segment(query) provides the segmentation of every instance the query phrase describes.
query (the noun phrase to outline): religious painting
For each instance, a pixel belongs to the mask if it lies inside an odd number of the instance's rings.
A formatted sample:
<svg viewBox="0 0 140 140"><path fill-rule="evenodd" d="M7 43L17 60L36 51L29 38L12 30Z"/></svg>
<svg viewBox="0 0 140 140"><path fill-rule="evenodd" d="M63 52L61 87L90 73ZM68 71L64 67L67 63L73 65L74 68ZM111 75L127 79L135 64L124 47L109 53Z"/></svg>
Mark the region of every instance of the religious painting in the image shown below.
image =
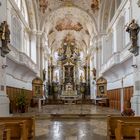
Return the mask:
<svg viewBox="0 0 140 140"><path fill-rule="evenodd" d="M37 78L33 79L32 83L32 87L33 97L39 98L43 96L43 82L39 77L35 77Z"/></svg>
<svg viewBox="0 0 140 140"><path fill-rule="evenodd" d="M97 82L97 97L106 97L107 95L107 80L105 78L101 77L97 80L96 84Z"/></svg>
<svg viewBox="0 0 140 140"><path fill-rule="evenodd" d="M74 81L74 66L68 65L69 66L65 66L65 83L73 83Z"/></svg>

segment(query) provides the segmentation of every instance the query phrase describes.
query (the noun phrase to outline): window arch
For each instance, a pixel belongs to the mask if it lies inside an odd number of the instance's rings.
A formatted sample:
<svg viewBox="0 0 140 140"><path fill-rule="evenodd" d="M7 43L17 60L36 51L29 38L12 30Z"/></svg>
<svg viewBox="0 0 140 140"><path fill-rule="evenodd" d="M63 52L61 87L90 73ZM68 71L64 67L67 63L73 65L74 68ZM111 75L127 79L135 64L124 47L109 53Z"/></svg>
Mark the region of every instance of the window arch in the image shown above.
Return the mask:
<svg viewBox="0 0 140 140"><path fill-rule="evenodd" d="M12 16L11 21L12 19L12 25L11 23L12 28L11 35L11 41L12 39L11 43L13 46L19 49L20 49L21 45L21 24L17 17L16 16Z"/></svg>
<svg viewBox="0 0 140 140"><path fill-rule="evenodd" d="M18 7L21 12L21 13L23 16L26 22L29 23L28 16L27 6L25 0L15 0L16 3Z"/></svg>
<svg viewBox="0 0 140 140"><path fill-rule="evenodd" d="M23 52L27 54L29 57L30 55L30 46L29 43L30 45L29 41L30 43L29 39L29 35L27 31L24 31L24 43Z"/></svg>
<svg viewBox="0 0 140 140"><path fill-rule="evenodd" d="M22 14L25 19L26 22L29 23L28 17L28 13L26 4L25 0L20 1L22 2L21 5L21 9L20 9Z"/></svg>
<svg viewBox="0 0 140 140"><path fill-rule="evenodd" d="M16 3L19 9L21 8L21 0L15 0Z"/></svg>

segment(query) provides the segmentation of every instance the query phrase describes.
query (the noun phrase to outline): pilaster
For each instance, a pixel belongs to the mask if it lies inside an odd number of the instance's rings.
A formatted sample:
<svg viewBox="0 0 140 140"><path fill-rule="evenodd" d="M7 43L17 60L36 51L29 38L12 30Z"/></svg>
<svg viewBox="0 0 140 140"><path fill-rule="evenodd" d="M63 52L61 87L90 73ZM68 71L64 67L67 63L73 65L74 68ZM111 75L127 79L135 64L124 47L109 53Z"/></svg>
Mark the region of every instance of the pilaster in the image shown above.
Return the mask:
<svg viewBox="0 0 140 140"><path fill-rule="evenodd" d="M0 116L9 116L9 99L6 93L6 66L7 68L6 61L6 57L2 57L1 54L1 49L0 50ZM0 6L0 14L1 12L0 19L0 25L3 21L7 21L7 0L0 0L1 5ZM0 43L0 47L1 47L1 43ZM1 42L1 39L0 41Z"/></svg>

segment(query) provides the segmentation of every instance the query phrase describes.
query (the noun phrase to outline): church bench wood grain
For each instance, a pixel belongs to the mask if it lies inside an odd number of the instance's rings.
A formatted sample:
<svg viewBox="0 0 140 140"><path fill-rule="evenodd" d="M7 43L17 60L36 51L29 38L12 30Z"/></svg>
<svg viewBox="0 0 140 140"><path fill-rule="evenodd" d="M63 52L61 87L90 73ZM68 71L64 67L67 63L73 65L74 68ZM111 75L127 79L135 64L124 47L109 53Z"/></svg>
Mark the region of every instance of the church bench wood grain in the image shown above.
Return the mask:
<svg viewBox="0 0 140 140"><path fill-rule="evenodd" d="M127 122L118 120L117 123L117 128L115 130L115 134L116 140L125 140L126 138L126 140L130 139L131 140L135 140L136 136L135 135L135 130L136 128L140 128L140 122Z"/></svg>
<svg viewBox="0 0 140 140"><path fill-rule="evenodd" d="M10 138L10 140L28 140L26 127L25 122L26 121L20 121L18 122L4 122L6 129L10 129L11 133Z"/></svg>
<svg viewBox="0 0 140 140"><path fill-rule="evenodd" d="M3 136L5 127L3 123L0 123L0 140L3 140Z"/></svg>
<svg viewBox="0 0 140 140"><path fill-rule="evenodd" d="M135 130L135 134L136 138L134 139L139 140L140 140L140 128L136 128Z"/></svg>
<svg viewBox="0 0 140 140"><path fill-rule="evenodd" d="M11 134L11 130L9 129L5 129L4 131L3 140L10 140Z"/></svg>
<svg viewBox="0 0 140 140"><path fill-rule="evenodd" d="M139 116L133 117L119 116L108 116L107 119L107 139L110 140L115 139L115 130L117 127L117 121L120 120L128 122L140 122L140 116L138 117Z"/></svg>
<svg viewBox="0 0 140 140"><path fill-rule="evenodd" d="M0 140L10 140L10 129L6 129L5 126L5 124L4 123L0 123Z"/></svg>
<svg viewBox="0 0 140 140"><path fill-rule="evenodd" d="M28 140L35 140L35 118L33 117L0 117L0 122L3 121L7 121L5 120L10 121L12 120L13 121L21 121L26 120L26 128L28 131Z"/></svg>

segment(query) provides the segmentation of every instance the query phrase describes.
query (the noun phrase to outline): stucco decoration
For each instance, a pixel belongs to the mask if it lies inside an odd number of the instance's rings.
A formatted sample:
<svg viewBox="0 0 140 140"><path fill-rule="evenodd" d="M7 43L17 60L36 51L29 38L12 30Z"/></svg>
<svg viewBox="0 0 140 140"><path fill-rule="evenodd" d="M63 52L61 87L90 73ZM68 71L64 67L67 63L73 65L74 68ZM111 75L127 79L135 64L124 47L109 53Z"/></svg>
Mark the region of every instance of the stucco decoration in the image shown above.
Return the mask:
<svg viewBox="0 0 140 140"><path fill-rule="evenodd" d="M99 0L92 0L91 8L94 12L99 9Z"/></svg>
<svg viewBox="0 0 140 140"><path fill-rule="evenodd" d="M46 10L48 6L48 1L46 0L39 0L40 11L44 13L45 13Z"/></svg>
<svg viewBox="0 0 140 140"><path fill-rule="evenodd" d="M56 26L55 27L57 31L68 30L72 30L79 31L83 29L83 28L80 22L73 22L70 18L66 17L62 19L61 19L58 21Z"/></svg>

